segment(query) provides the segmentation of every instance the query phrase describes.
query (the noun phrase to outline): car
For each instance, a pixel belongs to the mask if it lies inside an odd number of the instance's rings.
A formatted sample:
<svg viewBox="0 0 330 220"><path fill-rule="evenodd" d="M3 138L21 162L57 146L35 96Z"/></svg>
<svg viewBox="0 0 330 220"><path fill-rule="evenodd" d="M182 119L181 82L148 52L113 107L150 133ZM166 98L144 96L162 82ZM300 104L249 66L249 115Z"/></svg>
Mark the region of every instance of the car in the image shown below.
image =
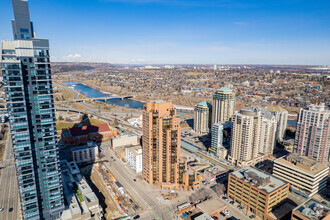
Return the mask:
<svg viewBox="0 0 330 220"><path fill-rule="evenodd" d="M224 200L228 198L224 196L221 198L224 199Z"/></svg>
<svg viewBox="0 0 330 220"><path fill-rule="evenodd" d="M239 209L243 209L243 206L242 205L238 205L237 208Z"/></svg>
<svg viewBox="0 0 330 220"><path fill-rule="evenodd" d="M189 212L185 212L185 213L187 216L191 214Z"/></svg>
<svg viewBox="0 0 330 220"><path fill-rule="evenodd" d="M188 211L189 214L192 214L192 211Z"/></svg>
<svg viewBox="0 0 330 220"><path fill-rule="evenodd" d="M225 217L226 215L222 212L220 212L221 215Z"/></svg>
<svg viewBox="0 0 330 220"><path fill-rule="evenodd" d="M136 181L136 179L133 179L133 181Z"/></svg>
<svg viewBox="0 0 330 220"><path fill-rule="evenodd" d="M13 210L13 208L9 208L9 212L12 212Z"/></svg>
<svg viewBox="0 0 330 220"><path fill-rule="evenodd" d="M216 220L220 219L216 216L211 217Z"/></svg>
<svg viewBox="0 0 330 220"><path fill-rule="evenodd" d="M189 217L184 213L181 214L185 217Z"/></svg>
<svg viewBox="0 0 330 220"><path fill-rule="evenodd" d="M230 216L230 212L227 208L225 211L224 209L224 214L228 216L229 214Z"/></svg>
<svg viewBox="0 0 330 220"><path fill-rule="evenodd" d="M231 201L230 204L234 204L234 201Z"/></svg>
<svg viewBox="0 0 330 220"><path fill-rule="evenodd" d="M4 208L0 208L0 212L3 211Z"/></svg>
<svg viewBox="0 0 330 220"><path fill-rule="evenodd" d="M253 219L257 217L254 215L249 216L250 219Z"/></svg>
<svg viewBox="0 0 330 220"><path fill-rule="evenodd" d="M139 219L140 217L141 216L137 215L132 218L134 219Z"/></svg>

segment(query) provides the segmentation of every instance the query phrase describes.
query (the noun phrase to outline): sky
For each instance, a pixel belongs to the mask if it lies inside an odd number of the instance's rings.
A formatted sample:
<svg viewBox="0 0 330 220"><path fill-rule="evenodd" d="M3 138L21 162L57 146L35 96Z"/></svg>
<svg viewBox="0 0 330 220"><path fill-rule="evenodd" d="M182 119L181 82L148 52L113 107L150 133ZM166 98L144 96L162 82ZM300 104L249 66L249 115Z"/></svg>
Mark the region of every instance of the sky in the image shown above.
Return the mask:
<svg viewBox="0 0 330 220"><path fill-rule="evenodd" d="M330 65L330 1L326 0L29 0L31 19L34 23L34 29L38 38L50 38L52 61L107 62L117 64L288 64L317 65ZM11 0L0 0L0 40L12 40L11 20L13 16Z"/></svg>

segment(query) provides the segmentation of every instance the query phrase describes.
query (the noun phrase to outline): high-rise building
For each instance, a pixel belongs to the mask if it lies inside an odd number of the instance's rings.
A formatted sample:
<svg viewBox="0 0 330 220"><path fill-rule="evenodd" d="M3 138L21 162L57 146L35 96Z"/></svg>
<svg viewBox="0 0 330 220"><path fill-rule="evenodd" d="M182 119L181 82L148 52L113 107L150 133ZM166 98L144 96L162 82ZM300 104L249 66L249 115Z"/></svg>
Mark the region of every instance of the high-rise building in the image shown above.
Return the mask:
<svg viewBox="0 0 330 220"><path fill-rule="evenodd" d="M184 158L180 158L180 151L181 147L180 143L181 133L180 120L176 114L176 110L171 101L157 101L146 103L143 110L142 141L142 148L143 178L150 184L155 184L163 188L173 189L174 188L182 187L186 189L192 189L199 188L199 181L197 178L197 173L187 167L187 160Z"/></svg>
<svg viewBox="0 0 330 220"><path fill-rule="evenodd" d="M288 113L288 111L279 106L272 105L267 107L267 110L271 112L276 118L277 123L276 136L277 141L281 142L283 139L284 138L287 125Z"/></svg>
<svg viewBox="0 0 330 220"><path fill-rule="evenodd" d="M224 152L225 150L223 149L225 140L227 137L223 137L229 135L226 129L227 129L231 127L231 122L229 121L225 123L217 123L213 124L211 132L211 144L210 153L212 153L214 155L219 156L220 151Z"/></svg>
<svg viewBox="0 0 330 220"><path fill-rule="evenodd" d="M243 167L247 165L253 165L263 159L265 155L272 155L274 148L275 144L276 124L276 118L270 112L263 108L258 106L253 106L246 108L242 109L235 113L232 118L232 134L229 161L239 166Z"/></svg>
<svg viewBox="0 0 330 220"><path fill-rule="evenodd" d="M204 102L202 102L195 106L194 111L194 131L198 133L208 133L211 125L212 107L210 103Z"/></svg>
<svg viewBox="0 0 330 220"><path fill-rule="evenodd" d="M311 105L307 108L301 109L298 116L297 125L294 148L294 152L300 155L307 156L315 159L319 162L324 164L328 162L329 157L330 139L330 108L322 104L320 105Z"/></svg>
<svg viewBox="0 0 330 220"><path fill-rule="evenodd" d="M30 20L28 5L28 0L13 0L14 14L15 18L12 22L14 41L1 41L1 67L5 85L6 98L10 122L10 126L19 188L21 211L23 219L57 219L64 208L62 183L58 149L56 141L56 135L55 114L53 98L53 93L49 55L49 40L36 38Z"/></svg>
<svg viewBox="0 0 330 220"><path fill-rule="evenodd" d="M226 87L223 87L216 91L216 92L213 97L213 101L212 120L212 124L216 123L221 122L229 121L235 111L236 97L235 93L232 92L232 90Z"/></svg>

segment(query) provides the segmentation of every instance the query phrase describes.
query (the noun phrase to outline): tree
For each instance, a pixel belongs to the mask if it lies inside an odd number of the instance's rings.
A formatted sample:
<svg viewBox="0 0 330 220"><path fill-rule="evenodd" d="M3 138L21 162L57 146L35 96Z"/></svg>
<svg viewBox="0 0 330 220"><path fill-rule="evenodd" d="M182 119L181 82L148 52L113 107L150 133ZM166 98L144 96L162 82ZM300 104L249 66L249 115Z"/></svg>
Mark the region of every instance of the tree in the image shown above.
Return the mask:
<svg viewBox="0 0 330 220"><path fill-rule="evenodd" d="M60 115L58 119L60 121L64 120L64 118Z"/></svg>
<svg viewBox="0 0 330 220"><path fill-rule="evenodd" d="M224 194L226 190L226 188L224 184L221 184L219 183L214 186L214 191L218 194L216 195L220 195L219 196Z"/></svg>

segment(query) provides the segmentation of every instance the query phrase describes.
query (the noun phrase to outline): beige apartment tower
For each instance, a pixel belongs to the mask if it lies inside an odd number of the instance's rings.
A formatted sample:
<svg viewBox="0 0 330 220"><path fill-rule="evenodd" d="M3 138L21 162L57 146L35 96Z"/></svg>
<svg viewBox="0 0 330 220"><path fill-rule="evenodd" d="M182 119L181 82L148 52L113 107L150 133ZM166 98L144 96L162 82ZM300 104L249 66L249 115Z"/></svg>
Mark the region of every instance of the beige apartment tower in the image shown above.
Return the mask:
<svg viewBox="0 0 330 220"><path fill-rule="evenodd" d="M276 140L280 142L283 141L283 140L287 126L288 115L288 111L281 107L276 105L271 105L267 107L267 110L271 112L276 118L277 123L276 136Z"/></svg>
<svg viewBox="0 0 330 220"><path fill-rule="evenodd" d="M171 101L156 101L152 102L146 103L143 110L143 124L142 129L143 133L142 140L143 150L142 154L143 168L143 178L150 184L155 184L163 188L173 189L181 187L185 189L194 189L199 188L199 180L197 180L197 173L194 172L187 167L187 162L185 158L180 158L180 141L181 135L180 120L176 114L176 110Z"/></svg>
<svg viewBox="0 0 330 220"><path fill-rule="evenodd" d="M274 148L275 144L276 124L276 118L270 112L263 108L258 106L253 106L246 108L242 109L235 113L232 118L232 137L231 141L230 154L228 158L231 163L241 167L248 165L253 165L265 159L265 157L272 155Z"/></svg>
<svg viewBox="0 0 330 220"><path fill-rule="evenodd" d="M212 120L212 125L215 123L224 122L229 121L235 111L236 97L235 93L232 92L232 90L226 87L220 88L222 89L217 90L213 97L213 101Z"/></svg>
<svg viewBox="0 0 330 220"><path fill-rule="evenodd" d="M211 125L212 106L210 103L204 102L202 102L195 106L194 111L194 130L195 132L200 134L203 133L208 133L210 129Z"/></svg>

